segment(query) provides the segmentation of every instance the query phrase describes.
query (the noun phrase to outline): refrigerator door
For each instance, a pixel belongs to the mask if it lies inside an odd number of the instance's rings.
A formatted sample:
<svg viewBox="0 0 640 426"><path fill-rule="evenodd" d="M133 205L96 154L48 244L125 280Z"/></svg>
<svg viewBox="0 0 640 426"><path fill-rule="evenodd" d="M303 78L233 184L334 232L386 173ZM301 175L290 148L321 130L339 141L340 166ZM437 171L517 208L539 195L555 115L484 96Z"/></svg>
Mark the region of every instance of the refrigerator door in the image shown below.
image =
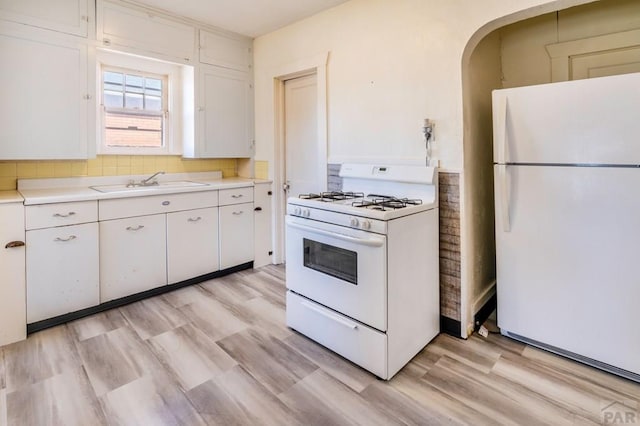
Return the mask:
<svg viewBox="0 0 640 426"><path fill-rule="evenodd" d="M498 323L504 333L512 333L635 373L640 375L640 310L638 306L640 293L640 170L627 168L539 166L507 166L495 165Z"/></svg>
<svg viewBox="0 0 640 426"><path fill-rule="evenodd" d="M640 164L640 120L637 115L640 110L640 73L498 90L493 92L494 159L496 163L574 164Z"/></svg>

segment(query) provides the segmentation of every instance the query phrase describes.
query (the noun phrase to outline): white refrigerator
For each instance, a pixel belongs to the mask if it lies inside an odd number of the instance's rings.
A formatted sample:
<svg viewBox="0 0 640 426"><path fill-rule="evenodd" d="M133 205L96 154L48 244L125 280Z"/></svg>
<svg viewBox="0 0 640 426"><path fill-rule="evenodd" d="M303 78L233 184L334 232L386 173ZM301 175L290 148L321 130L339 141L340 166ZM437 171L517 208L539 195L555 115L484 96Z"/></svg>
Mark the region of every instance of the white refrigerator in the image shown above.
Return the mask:
<svg viewBox="0 0 640 426"><path fill-rule="evenodd" d="M493 91L494 162L497 268L497 320L503 334L640 382L640 73Z"/></svg>

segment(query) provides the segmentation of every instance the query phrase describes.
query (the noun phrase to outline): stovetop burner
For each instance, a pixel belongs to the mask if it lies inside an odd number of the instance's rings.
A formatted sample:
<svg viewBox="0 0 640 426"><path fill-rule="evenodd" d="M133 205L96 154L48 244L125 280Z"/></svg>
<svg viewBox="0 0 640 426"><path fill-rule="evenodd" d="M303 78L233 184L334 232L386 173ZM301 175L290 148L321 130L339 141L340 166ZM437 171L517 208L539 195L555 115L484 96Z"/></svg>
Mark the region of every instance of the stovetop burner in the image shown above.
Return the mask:
<svg viewBox="0 0 640 426"><path fill-rule="evenodd" d="M349 199L362 198L364 197L364 193L356 192L349 192L333 191L328 192L322 192L318 194L313 193L305 194L300 194L298 198L305 199L311 199L322 202L330 202Z"/></svg>
<svg viewBox="0 0 640 426"><path fill-rule="evenodd" d="M366 200L360 200L352 202L352 206L362 208L378 210L382 211L399 209L404 208L410 205L418 205L422 204L422 199L417 199L399 198L392 196L381 195L375 194L369 194Z"/></svg>

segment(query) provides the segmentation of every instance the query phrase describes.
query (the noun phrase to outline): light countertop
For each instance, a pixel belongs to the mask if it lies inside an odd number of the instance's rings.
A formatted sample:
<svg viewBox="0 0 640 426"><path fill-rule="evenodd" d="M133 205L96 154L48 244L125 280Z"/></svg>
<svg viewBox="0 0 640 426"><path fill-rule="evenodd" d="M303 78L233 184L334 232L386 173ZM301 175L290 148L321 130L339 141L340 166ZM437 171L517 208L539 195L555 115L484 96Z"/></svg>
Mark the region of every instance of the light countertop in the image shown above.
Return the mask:
<svg viewBox="0 0 640 426"><path fill-rule="evenodd" d="M14 190L6 190L4 191L0 191L0 204L16 203L21 203L23 202L23 198L19 192Z"/></svg>
<svg viewBox="0 0 640 426"><path fill-rule="evenodd" d="M79 201L99 200L138 197L179 193L197 192L246 187L266 181L243 178L222 178L221 172L204 172L200 173L185 173L165 174L158 177L158 182L185 181L197 182L204 185L191 186L165 187L160 186L138 187L128 190L113 192L101 192L90 187L106 185L117 185L126 184L130 179L137 182L149 176L119 176L37 179L22 179L18 181L18 191L3 191L5 192L13 192L20 202L24 196L24 205L44 204ZM1 197L0 202L4 202Z"/></svg>

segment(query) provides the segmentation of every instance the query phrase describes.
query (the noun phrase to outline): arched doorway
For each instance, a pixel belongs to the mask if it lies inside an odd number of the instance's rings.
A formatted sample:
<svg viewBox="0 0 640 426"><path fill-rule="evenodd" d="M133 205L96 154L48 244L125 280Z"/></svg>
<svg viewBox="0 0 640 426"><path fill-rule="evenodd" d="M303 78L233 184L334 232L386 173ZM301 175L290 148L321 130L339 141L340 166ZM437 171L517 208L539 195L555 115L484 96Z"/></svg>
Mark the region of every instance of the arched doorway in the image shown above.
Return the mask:
<svg viewBox="0 0 640 426"><path fill-rule="evenodd" d="M555 11L547 8L536 16L531 15L531 10L493 21L477 31L466 46L462 62L463 93L464 153L464 170L462 186L463 207L461 211L462 259L461 317L469 332L483 306L491 306L495 292L495 256L492 146L491 91L495 89L545 83L566 79L585 78L590 72L594 76L635 71L640 68L640 3L633 0L604 0ZM561 2L554 2L555 7L567 6Z"/></svg>

